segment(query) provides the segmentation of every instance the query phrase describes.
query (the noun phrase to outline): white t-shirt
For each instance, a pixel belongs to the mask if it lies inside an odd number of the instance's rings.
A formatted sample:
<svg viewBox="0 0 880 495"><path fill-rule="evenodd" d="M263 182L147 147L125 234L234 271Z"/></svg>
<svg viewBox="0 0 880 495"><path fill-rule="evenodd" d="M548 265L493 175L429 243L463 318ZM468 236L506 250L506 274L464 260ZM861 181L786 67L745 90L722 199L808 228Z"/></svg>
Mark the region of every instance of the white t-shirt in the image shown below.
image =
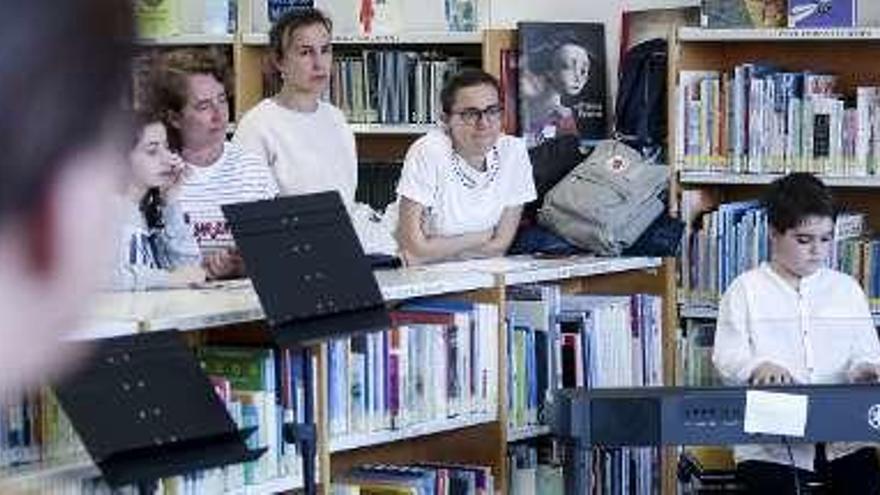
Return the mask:
<svg viewBox="0 0 880 495"><path fill-rule="evenodd" d="M311 193L332 190L339 191L345 203L351 205L354 201L357 184L357 159L354 135L340 110L326 102L319 102L317 111L309 113L296 111L279 105L273 98L263 100L244 115L238 125L233 140L244 149L259 156L273 171L281 193L285 195Z"/></svg>
<svg viewBox="0 0 880 495"><path fill-rule="evenodd" d="M191 228L202 253L206 255L215 250L233 247L234 243L231 233L221 209L220 205L274 198L278 193L278 189L271 172L257 156L246 152L233 143L226 142L220 158L209 166L189 166L190 173L184 180L176 197L184 216L184 220Z"/></svg>
<svg viewBox="0 0 880 495"><path fill-rule="evenodd" d="M490 229L498 225L504 208L523 204L536 199L531 163L524 143L520 138L502 135L486 155L486 170L479 171L470 166L453 148L450 136L436 129L418 139L408 150L396 192L420 204L427 209L427 235L451 236Z"/></svg>
<svg viewBox="0 0 880 495"><path fill-rule="evenodd" d="M880 364L880 346L865 294L855 280L845 274L825 268L801 280L798 291L780 277L768 263L738 276L725 292L720 303L713 353L713 361L724 382L735 385L745 385L758 365L766 361L779 365L790 371L797 382L807 384L826 384L845 383L851 367L864 362ZM786 447L778 445L739 445L734 449L736 461L756 460L789 464ZM795 464L802 469L813 470L814 447L810 444L793 444L791 448ZM828 458L833 459L856 450L857 444L828 444Z"/></svg>

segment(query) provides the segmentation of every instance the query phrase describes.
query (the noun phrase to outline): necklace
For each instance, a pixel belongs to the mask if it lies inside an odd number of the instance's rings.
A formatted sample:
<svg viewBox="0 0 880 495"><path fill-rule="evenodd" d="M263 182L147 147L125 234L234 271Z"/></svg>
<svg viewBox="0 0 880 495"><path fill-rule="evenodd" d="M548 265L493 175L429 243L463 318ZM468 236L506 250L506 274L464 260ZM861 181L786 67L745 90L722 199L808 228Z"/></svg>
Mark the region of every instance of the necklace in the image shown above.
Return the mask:
<svg viewBox="0 0 880 495"><path fill-rule="evenodd" d="M468 189L485 189L494 182L500 169L500 154L497 147L493 145L485 159L486 163L486 169L482 172L476 170L465 162L463 158L455 150L451 150L450 160L455 175L463 186Z"/></svg>

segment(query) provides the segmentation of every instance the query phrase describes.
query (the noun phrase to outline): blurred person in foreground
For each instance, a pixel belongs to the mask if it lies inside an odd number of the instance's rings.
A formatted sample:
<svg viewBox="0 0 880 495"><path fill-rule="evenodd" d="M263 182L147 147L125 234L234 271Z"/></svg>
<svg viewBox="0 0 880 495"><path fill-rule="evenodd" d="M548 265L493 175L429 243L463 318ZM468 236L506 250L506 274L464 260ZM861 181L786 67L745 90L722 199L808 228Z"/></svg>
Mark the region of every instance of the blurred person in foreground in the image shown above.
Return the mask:
<svg viewBox="0 0 880 495"><path fill-rule="evenodd" d="M0 148L3 152L0 177L0 327L0 394L47 380L72 360L57 345L64 334L77 326L77 315L86 310L88 297L100 282L112 250L113 219L111 206L125 167L126 127L119 111L129 67L133 22L130 3L118 0L9 0L0 5Z"/></svg>

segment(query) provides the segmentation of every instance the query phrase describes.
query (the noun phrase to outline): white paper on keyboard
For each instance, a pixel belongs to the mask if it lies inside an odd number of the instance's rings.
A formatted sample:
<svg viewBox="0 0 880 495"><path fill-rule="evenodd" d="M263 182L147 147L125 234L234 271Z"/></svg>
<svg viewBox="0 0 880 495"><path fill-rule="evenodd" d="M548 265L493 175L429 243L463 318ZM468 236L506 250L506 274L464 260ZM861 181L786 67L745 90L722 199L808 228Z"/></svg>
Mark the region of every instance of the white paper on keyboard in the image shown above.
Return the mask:
<svg viewBox="0 0 880 495"><path fill-rule="evenodd" d="M799 437L804 437L807 418L808 396L804 395L753 390L748 390L746 394L746 405L744 423L744 432L749 433L755 433L772 434Z"/></svg>

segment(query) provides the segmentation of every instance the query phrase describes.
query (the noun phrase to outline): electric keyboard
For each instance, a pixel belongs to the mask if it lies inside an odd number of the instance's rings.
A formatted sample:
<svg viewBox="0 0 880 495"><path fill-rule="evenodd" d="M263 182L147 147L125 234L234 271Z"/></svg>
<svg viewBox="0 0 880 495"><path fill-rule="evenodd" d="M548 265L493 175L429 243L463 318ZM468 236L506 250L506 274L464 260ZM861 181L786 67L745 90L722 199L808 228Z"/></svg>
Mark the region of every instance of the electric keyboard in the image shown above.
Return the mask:
<svg viewBox="0 0 880 495"><path fill-rule="evenodd" d="M847 385L800 385L750 388L740 387L695 388L653 387L618 389L568 389L557 392L550 410L550 421L554 435L560 440L565 451L564 462L565 493L588 493L592 479L591 446L603 447L764 443L780 443L779 435L751 434L744 431L747 390L758 390L807 396L807 419L803 437L793 438L792 442L845 441L880 442L880 384L852 384Z"/></svg>
<svg viewBox="0 0 880 495"><path fill-rule="evenodd" d="M812 442L835 441L880 441L880 384L847 384L843 385L799 385L768 387L725 387L703 388L655 387L617 389L570 389L557 392L553 409L553 431L558 437L576 439L589 445L622 446L733 444L779 442L779 436L745 433L743 429L747 390L760 390L807 396L807 420L804 437L797 437L795 441Z"/></svg>

